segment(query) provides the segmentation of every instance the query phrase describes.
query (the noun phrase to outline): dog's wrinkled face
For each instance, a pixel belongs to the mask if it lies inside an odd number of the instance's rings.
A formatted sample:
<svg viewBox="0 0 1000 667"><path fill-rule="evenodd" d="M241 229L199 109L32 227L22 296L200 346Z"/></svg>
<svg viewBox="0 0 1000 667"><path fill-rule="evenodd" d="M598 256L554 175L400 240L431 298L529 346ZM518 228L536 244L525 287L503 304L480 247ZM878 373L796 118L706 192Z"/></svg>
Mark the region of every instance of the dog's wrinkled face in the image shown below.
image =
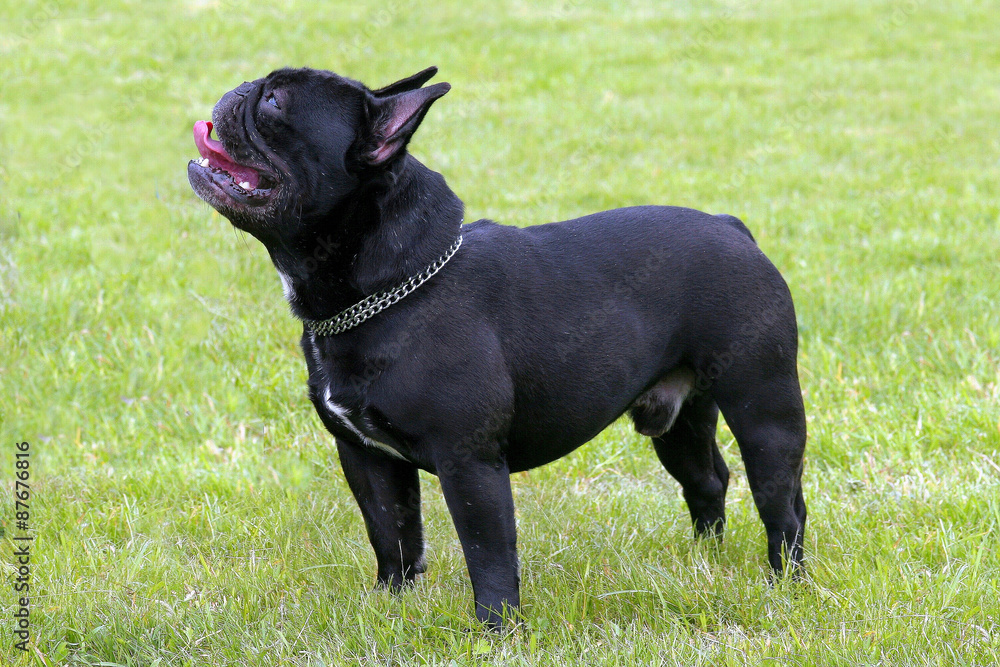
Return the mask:
<svg viewBox="0 0 1000 667"><path fill-rule="evenodd" d="M324 217L367 180L384 170L400 155L431 104L451 88L446 83L420 88L437 70L433 67L375 92L360 83L326 71L307 69L281 69L255 81L244 83L221 98L213 110L212 122L197 121L193 136L201 158L188 163L188 179L196 193L239 227L261 238ZM214 126L218 141L210 137Z"/></svg>

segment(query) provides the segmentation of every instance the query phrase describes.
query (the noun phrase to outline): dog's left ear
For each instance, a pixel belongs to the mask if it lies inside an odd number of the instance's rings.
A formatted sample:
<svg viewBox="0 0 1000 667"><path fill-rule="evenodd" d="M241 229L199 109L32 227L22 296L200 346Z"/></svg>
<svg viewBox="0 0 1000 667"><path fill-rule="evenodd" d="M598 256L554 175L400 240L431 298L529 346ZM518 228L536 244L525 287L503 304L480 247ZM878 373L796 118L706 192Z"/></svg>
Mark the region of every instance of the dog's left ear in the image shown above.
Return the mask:
<svg viewBox="0 0 1000 667"><path fill-rule="evenodd" d="M362 158L365 163L372 166L384 165L403 150L432 104L450 90L450 83L439 83L432 86L410 90L386 96L372 96L368 98L369 140ZM409 80L405 80L389 87L397 86ZM426 71L411 78L411 80L426 73Z"/></svg>
<svg viewBox="0 0 1000 667"><path fill-rule="evenodd" d="M438 68L434 65L422 71L372 92L377 97L384 97L394 95L400 93L414 90L419 88L436 75Z"/></svg>

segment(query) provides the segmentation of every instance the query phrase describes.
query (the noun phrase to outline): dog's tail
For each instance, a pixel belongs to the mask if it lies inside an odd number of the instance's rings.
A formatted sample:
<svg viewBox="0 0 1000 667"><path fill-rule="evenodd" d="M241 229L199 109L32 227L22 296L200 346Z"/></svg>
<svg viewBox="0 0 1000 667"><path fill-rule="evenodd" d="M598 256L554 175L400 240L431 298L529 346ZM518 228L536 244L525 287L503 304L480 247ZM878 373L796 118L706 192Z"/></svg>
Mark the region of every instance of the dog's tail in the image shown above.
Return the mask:
<svg viewBox="0 0 1000 667"><path fill-rule="evenodd" d="M751 232L739 218L728 214L716 214L715 217L748 236L752 241L756 242Z"/></svg>

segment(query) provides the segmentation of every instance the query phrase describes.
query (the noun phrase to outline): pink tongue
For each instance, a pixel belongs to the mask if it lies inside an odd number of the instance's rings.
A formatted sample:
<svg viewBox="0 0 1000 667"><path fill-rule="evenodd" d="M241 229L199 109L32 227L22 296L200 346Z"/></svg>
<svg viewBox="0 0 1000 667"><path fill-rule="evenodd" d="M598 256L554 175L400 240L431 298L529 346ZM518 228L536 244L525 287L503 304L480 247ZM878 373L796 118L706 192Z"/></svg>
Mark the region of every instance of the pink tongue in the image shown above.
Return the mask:
<svg viewBox="0 0 1000 667"><path fill-rule="evenodd" d="M196 146L201 156L208 159L210 166L229 173L237 184L249 184L249 189L256 189L259 182L259 175L254 169L236 164L226 151L221 142L211 138L213 123L206 121L196 121L193 129Z"/></svg>

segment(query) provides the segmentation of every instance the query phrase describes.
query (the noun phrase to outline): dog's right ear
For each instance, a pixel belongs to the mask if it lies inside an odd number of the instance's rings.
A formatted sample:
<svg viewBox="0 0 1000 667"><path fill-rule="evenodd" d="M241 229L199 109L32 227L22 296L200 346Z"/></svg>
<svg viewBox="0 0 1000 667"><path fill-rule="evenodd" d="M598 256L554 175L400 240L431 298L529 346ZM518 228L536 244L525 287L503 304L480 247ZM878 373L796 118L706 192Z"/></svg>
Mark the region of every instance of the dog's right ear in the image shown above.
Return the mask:
<svg viewBox="0 0 1000 667"><path fill-rule="evenodd" d="M361 156L361 161L370 166L379 166L387 163L402 152L433 102L440 98L450 90L450 83L439 83L428 87L405 91L387 96L370 96L366 102L367 130L364 134Z"/></svg>
<svg viewBox="0 0 1000 667"><path fill-rule="evenodd" d="M438 70L437 66L432 66L424 70L415 74L372 92L376 97L385 97L417 89L424 85L426 82L435 76Z"/></svg>

